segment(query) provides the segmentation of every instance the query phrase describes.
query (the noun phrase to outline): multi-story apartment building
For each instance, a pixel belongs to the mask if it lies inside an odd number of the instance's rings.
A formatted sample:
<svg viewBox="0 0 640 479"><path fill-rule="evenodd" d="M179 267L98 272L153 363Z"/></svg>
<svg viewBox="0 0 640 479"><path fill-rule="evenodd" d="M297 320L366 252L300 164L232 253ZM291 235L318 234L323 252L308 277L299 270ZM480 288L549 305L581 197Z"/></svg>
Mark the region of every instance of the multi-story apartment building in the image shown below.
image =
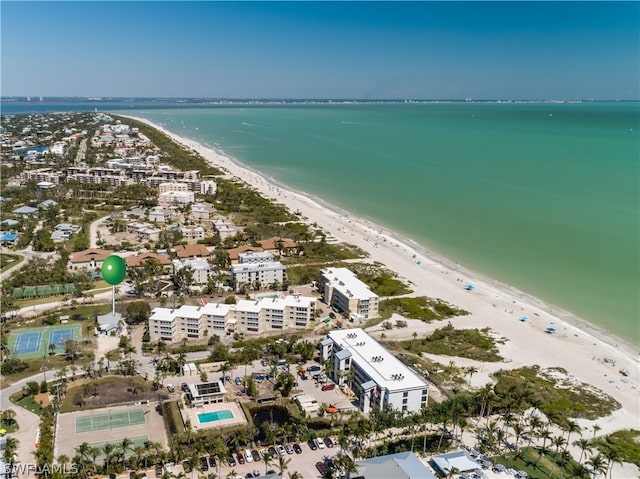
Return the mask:
<svg viewBox="0 0 640 479"><path fill-rule="evenodd" d="M240 263L231 266L231 274L233 284L236 290L242 289L243 285L248 285L252 286L258 283L260 288L268 287L276 283L282 284L285 278L285 267L281 262L273 261L268 262L252 263Z"/></svg>
<svg viewBox="0 0 640 479"><path fill-rule="evenodd" d="M422 378L393 355L362 329L343 329L331 331L321 343L320 354L321 359L330 361L331 367L328 372L336 383L348 385L358 398L358 408L366 413L372 410L381 410L387 405L401 411L416 412L427 405L429 386Z"/></svg>
<svg viewBox="0 0 640 479"><path fill-rule="evenodd" d="M340 311L346 312L349 311L353 317L363 320L378 317L378 307L379 297L374 293L370 289L366 284L359 280L353 272L346 268L328 268L321 271L324 284L324 294L325 302L335 307Z"/></svg>
<svg viewBox="0 0 640 479"><path fill-rule="evenodd" d="M292 328L306 328L315 316L315 298L296 295L289 295L284 298L267 298L256 300L242 300L234 305L215 303L210 303L203 306L182 306L178 309L154 308L149 321L149 333L152 341L160 340L171 342L179 341L183 339L202 339L214 334L231 334L235 332L252 333L261 333Z"/></svg>
<svg viewBox="0 0 640 479"><path fill-rule="evenodd" d="M238 254L238 259L237 264L252 264L270 262L274 262L274 256L272 253L264 251L253 251L249 250Z"/></svg>

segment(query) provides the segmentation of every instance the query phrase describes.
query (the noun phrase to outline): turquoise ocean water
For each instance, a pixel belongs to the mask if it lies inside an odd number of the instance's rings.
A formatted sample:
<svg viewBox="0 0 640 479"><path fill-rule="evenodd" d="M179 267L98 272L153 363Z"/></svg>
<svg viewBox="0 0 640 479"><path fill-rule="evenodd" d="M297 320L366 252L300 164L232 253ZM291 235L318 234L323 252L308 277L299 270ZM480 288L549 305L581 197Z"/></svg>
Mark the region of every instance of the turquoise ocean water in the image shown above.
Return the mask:
<svg viewBox="0 0 640 479"><path fill-rule="evenodd" d="M640 104L634 103L535 104L531 103L432 103L406 104L259 106L145 107L132 105L121 113L147 118L178 134L219 149L240 162L296 190L307 192L343 209L391 229L463 265L566 310L636 345L640 345Z"/></svg>

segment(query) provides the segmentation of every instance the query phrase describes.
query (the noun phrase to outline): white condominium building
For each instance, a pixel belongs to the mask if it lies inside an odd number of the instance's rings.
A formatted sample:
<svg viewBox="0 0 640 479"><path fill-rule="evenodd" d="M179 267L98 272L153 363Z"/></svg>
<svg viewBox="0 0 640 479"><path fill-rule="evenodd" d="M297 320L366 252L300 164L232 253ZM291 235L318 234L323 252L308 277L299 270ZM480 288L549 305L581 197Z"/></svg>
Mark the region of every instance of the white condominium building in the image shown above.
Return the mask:
<svg viewBox="0 0 640 479"><path fill-rule="evenodd" d="M185 205L189 203L193 203L195 199L195 194L191 191L167 191L158 195L160 206L177 205Z"/></svg>
<svg viewBox="0 0 640 479"><path fill-rule="evenodd" d="M188 183L176 182L165 182L158 185L158 193L175 192L186 192L190 191Z"/></svg>
<svg viewBox="0 0 640 479"><path fill-rule="evenodd" d="M320 356L322 360L330 360L332 365L328 372L337 384L348 384L358 399L359 409L366 413L372 410L382 410L387 404L396 409L402 411L416 412L427 405L429 386L425 381L363 330L359 329L343 329L331 331L321 343Z"/></svg>
<svg viewBox="0 0 640 479"><path fill-rule="evenodd" d="M176 342L184 339L202 339L215 334L231 334L235 332L261 333L292 328L306 328L314 317L315 311L315 298L296 295L290 295L283 298L265 298L258 300L241 300L235 305L212 303L201 306L190 306L184 305L177 309L163 308L154 308L149 321L150 337L152 341L162 340L169 342Z"/></svg>
<svg viewBox="0 0 640 479"><path fill-rule="evenodd" d="M246 251L246 252L238 254L238 264L250 264L270 262L274 262L274 256L272 253L264 251Z"/></svg>
<svg viewBox="0 0 640 479"><path fill-rule="evenodd" d="M285 266L279 262L269 261L271 262L251 263L240 263L231 266L231 271L232 281L237 291L244 285L254 286L258 282L260 288L269 287L277 282L281 284L284 280L285 276Z"/></svg>
<svg viewBox="0 0 640 479"><path fill-rule="evenodd" d="M379 297L374 293L370 289L366 284L359 280L353 272L346 268L328 268L321 271L324 284L324 294L325 302L344 312L349 311L353 314L357 315L364 320L378 316L378 305Z"/></svg>

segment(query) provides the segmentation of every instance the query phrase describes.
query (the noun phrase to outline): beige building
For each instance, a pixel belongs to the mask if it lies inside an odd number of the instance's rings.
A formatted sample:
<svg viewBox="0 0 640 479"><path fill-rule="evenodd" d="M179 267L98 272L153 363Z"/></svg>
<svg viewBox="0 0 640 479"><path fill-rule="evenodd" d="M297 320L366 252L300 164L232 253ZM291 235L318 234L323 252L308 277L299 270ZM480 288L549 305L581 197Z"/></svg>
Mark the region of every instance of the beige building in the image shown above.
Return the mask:
<svg viewBox="0 0 640 479"><path fill-rule="evenodd" d="M359 280L353 272L346 268L328 268L321 271L324 284L324 294L325 302L343 312L350 312L352 316L361 320L378 317L378 307L379 297L374 293L370 289L366 284Z"/></svg>

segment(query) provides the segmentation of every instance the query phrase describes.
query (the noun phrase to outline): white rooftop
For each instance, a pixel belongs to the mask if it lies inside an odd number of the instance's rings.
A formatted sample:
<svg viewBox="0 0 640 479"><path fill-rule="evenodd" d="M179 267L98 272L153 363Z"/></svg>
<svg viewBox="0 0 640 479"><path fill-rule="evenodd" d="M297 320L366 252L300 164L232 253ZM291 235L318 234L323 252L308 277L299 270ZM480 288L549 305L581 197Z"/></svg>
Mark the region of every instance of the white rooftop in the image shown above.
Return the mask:
<svg viewBox="0 0 640 479"><path fill-rule="evenodd" d="M256 271L263 270L276 270L285 269L284 265L278 261L273 262L247 263L243 263L232 265L231 268L232 272L236 273L239 272Z"/></svg>
<svg viewBox="0 0 640 479"><path fill-rule="evenodd" d="M377 297L366 284L359 280L355 274L347 268L328 268L322 270L323 277L337 290L341 292L344 296L353 297L360 299L366 299L374 297Z"/></svg>
<svg viewBox="0 0 640 479"><path fill-rule="evenodd" d="M391 391L401 390L420 387L427 384L421 378L367 333L359 328L354 329L344 329L334 330L328 333L328 337L343 349L348 350L352 355L352 360L371 377L371 379L381 386Z"/></svg>

